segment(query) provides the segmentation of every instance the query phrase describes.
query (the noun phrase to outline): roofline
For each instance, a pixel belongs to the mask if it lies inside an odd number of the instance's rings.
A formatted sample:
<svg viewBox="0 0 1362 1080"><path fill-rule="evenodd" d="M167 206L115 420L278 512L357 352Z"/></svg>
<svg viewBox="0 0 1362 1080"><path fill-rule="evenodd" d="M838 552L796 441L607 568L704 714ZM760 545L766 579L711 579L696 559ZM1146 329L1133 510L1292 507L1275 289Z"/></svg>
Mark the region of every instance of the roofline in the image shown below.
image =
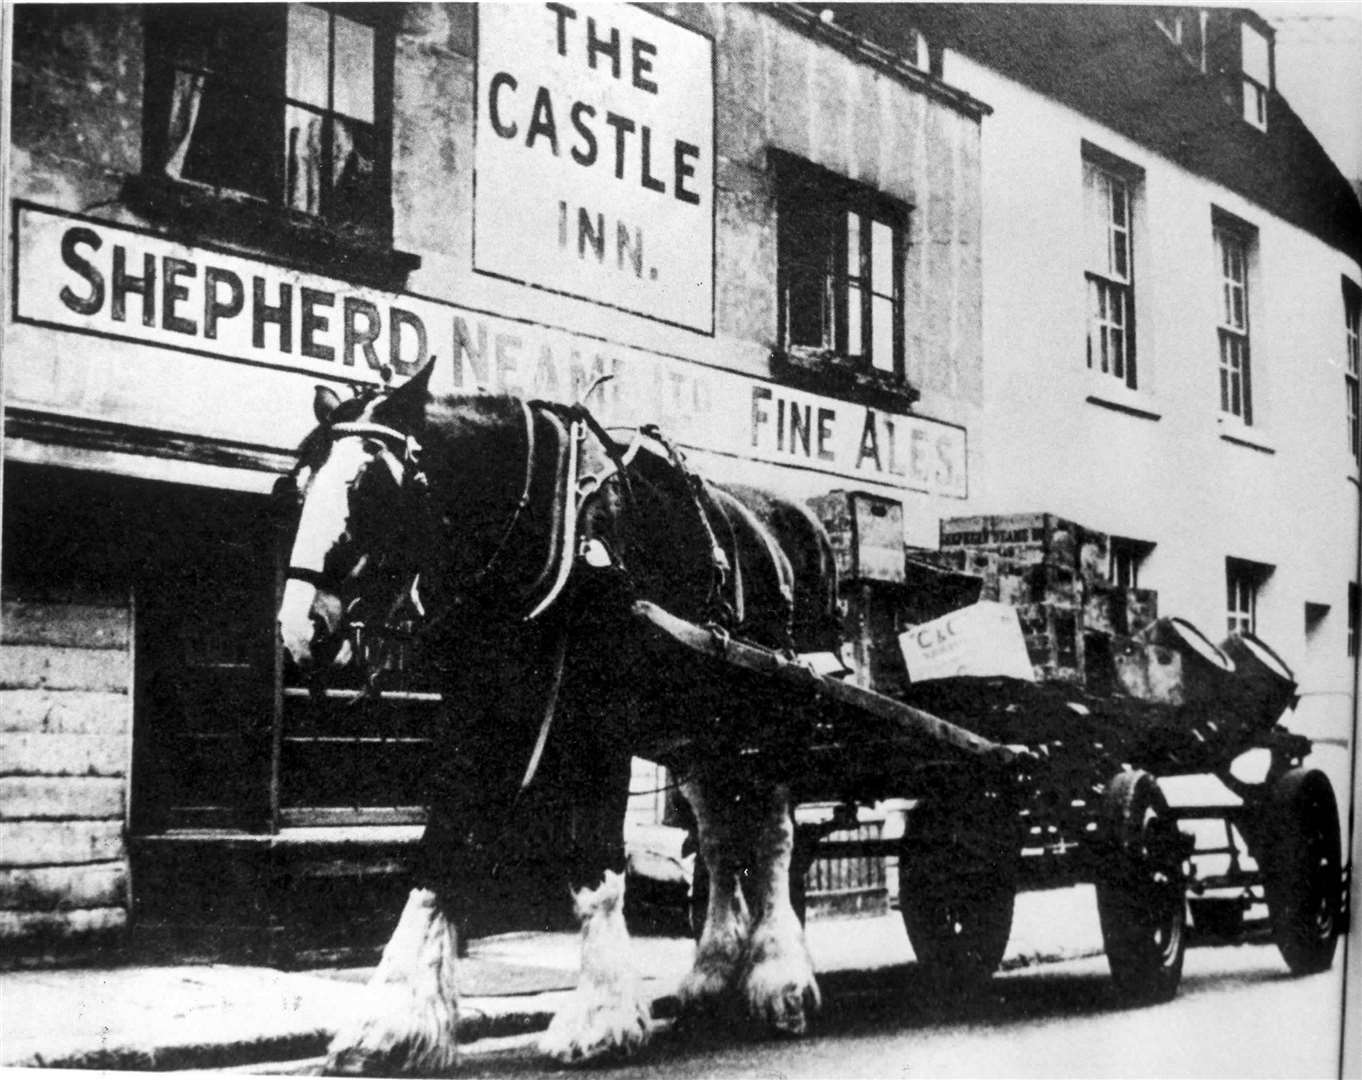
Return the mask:
<svg viewBox="0 0 1362 1080"><path fill-rule="evenodd" d="M774 16L782 22L854 59L886 73L978 122L993 111L992 106L908 63L898 54L820 17L820 10L809 5L789 2L765 3L748 1L747 6L760 13Z"/></svg>

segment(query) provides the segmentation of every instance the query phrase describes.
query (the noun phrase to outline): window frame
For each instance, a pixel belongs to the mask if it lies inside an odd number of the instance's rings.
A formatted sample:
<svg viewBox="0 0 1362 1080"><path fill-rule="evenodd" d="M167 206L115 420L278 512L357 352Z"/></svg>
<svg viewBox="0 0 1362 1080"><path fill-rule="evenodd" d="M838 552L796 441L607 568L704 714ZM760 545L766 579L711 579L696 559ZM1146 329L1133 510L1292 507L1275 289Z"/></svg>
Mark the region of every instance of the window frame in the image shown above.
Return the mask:
<svg viewBox="0 0 1362 1080"><path fill-rule="evenodd" d="M1257 622L1260 593L1275 569L1270 565L1234 557L1227 557L1225 561L1226 617L1229 633L1245 632L1257 635Z"/></svg>
<svg viewBox="0 0 1362 1080"><path fill-rule="evenodd" d="M1359 623L1362 619L1362 589L1357 582L1349 582L1348 587L1346 643L1346 655L1350 658L1356 658L1359 653Z"/></svg>
<svg viewBox="0 0 1362 1080"><path fill-rule="evenodd" d="M1342 283L1345 341L1345 363L1344 370L1345 392L1345 409L1348 425L1348 446L1350 454L1355 462L1362 462L1362 401L1359 396L1359 384L1362 379L1362 287L1344 276Z"/></svg>
<svg viewBox="0 0 1362 1080"><path fill-rule="evenodd" d="M133 187L150 202L192 211L198 198L255 210L278 228L324 232L369 245L390 247L392 228L393 87L397 29L392 8L373 3L300 5L321 11L327 15L328 58L324 74L327 90L326 119L347 116L335 107L338 68L334 61L337 18L367 27L373 31L372 143L373 153L371 189L360 220L337 218L330 190L326 206L319 199L317 211L292 206L288 186L287 119L291 109L317 109L287 93L289 9L295 5L270 3L253 6L252 15L263 28L261 50L268 55L262 64L224 75L222 86L269 117L271 133L266 139L274 145L257 183L247 188L214 178L190 178L172 164L170 120L177 71L224 74L231 52L216 53L210 44L197 59L180 53L174 36L186 17L203 18L199 28L207 38L223 9L204 8L201 15L158 4L148 8L143 20L145 56L142 184ZM335 184L336 171L331 166L336 138L333 123L324 123L324 155L320 167L331 175L327 188ZM187 134L181 154L188 154ZM158 198L166 187L171 195Z"/></svg>
<svg viewBox="0 0 1362 1080"><path fill-rule="evenodd" d="M1144 563L1155 547L1155 543L1122 536L1110 536L1108 542L1108 579L1114 586L1124 589L1141 589L1140 574Z"/></svg>
<svg viewBox="0 0 1362 1080"><path fill-rule="evenodd" d="M1251 307L1253 294L1251 289L1253 248L1256 241L1256 231L1216 215L1213 221L1213 243L1216 257L1218 302L1217 321L1217 345L1220 416L1238 421L1248 428L1254 425ZM1233 255L1238 255L1239 277L1234 276Z"/></svg>
<svg viewBox="0 0 1362 1080"><path fill-rule="evenodd" d="M1085 142L1083 146L1083 214L1085 234L1084 271L1086 294L1086 366L1089 372L1134 391L1139 389L1135 278L1135 212L1138 188L1144 172ZM1094 266L1095 236L1099 230L1104 234L1102 266ZM1113 299L1119 300L1120 318L1113 318ZM1111 342L1120 341L1119 357ZM1111 197L1119 187L1119 201ZM1117 255L1123 242L1123 255Z"/></svg>
<svg viewBox="0 0 1362 1080"><path fill-rule="evenodd" d="M911 392L906 375L906 269L912 208L904 202L787 153L773 150L770 157L774 176L777 243L777 315L779 352L802 366L846 370L873 381ZM820 341L798 340L791 314L797 272L808 273L807 293L820 295ZM892 322L889 338L891 356L887 364L877 362L875 300L887 301ZM874 240L876 224L888 229L891 249L889 262L890 288L885 291L875 273ZM854 270L850 253L848 220L857 220L857 258ZM821 231L817 244L802 244L814 229ZM859 330L859 347L854 349L849 339L853 327ZM853 314L853 292L858 302Z"/></svg>
<svg viewBox="0 0 1362 1080"><path fill-rule="evenodd" d="M1268 126L1268 98L1271 87L1273 58L1273 47L1271 38L1246 20L1239 23L1241 92L1241 116L1248 124L1265 133ZM1261 51L1261 56L1250 56L1250 43ZM1251 65L1257 70L1250 73L1251 60L1261 61Z"/></svg>

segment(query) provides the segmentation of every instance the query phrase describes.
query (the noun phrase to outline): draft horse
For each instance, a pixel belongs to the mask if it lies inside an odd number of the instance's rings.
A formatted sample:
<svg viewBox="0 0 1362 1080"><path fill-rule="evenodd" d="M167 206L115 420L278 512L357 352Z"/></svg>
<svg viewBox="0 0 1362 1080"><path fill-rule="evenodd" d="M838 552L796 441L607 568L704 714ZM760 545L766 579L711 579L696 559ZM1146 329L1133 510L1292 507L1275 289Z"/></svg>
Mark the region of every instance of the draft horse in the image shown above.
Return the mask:
<svg viewBox="0 0 1362 1080"><path fill-rule="evenodd" d="M556 1016L541 1045L564 1063L632 1051L648 1036L649 1008L630 966L623 920L623 822L631 754L646 755L675 769L698 822L699 848L710 882L707 916L681 997L688 1011L742 1011L780 1032L802 1034L820 996L788 884L794 834L787 776L755 768L740 752L753 704L651 653L633 604L645 599L675 614L782 650L813 651L837 647L836 572L828 537L805 508L756 492L705 483L658 431L606 432L585 408L488 394L437 395L429 387L434 362L390 394L343 399L319 386L313 408L319 425L303 443L293 478L298 522L277 623L292 663L316 679L348 652L347 627L360 620L370 629L414 618L446 707L414 888L369 988L369 1012L336 1035L327 1065L334 1072L440 1071L455 1063L456 927L494 864L504 819L515 812L520 788L551 765L581 792L606 793L608 838L571 852L570 871L584 928L581 978L573 1001Z"/></svg>

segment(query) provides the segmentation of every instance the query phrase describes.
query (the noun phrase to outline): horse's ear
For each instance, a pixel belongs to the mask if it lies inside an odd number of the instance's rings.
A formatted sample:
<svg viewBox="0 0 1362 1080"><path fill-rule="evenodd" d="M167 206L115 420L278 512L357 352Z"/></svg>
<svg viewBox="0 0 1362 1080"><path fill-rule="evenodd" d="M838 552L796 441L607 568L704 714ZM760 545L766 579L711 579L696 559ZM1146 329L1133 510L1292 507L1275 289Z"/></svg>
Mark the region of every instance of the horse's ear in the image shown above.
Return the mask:
<svg viewBox="0 0 1362 1080"><path fill-rule="evenodd" d="M327 425L336 408L340 405L340 398L330 387L323 385L316 385L313 406L314 414L319 424Z"/></svg>
<svg viewBox="0 0 1362 1080"><path fill-rule="evenodd" d="M437 359L433 356L424 367L399 387L376 407L374 415L389 423L395 423L402 431L418 432L424 424L427 406L432 396L430 385Z"/></svg>

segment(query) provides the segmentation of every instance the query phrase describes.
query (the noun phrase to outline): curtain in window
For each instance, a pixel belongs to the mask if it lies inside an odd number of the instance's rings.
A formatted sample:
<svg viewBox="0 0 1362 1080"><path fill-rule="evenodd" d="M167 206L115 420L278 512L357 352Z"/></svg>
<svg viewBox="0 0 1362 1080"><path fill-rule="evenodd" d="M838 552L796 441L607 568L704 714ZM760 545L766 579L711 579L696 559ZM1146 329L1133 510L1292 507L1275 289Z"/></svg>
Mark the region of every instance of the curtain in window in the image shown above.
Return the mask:
<svg viewBox="0 0 1362 1080"><path fill-rule="evenodd" d="M181 177L197 123L206 79L204 74L176 70L172 92L166 134L166 159L163 165L164 174L177 179Z"/></svg>
<svg viewBox="0 0 1362 1080"><path fill-rule="evenodd" d="M320 176L322 149L321 118L291 108L292 117L288 132L288 158L287 165L288 187L288 204L290 208L314 215L320 213Z"/></svg>

